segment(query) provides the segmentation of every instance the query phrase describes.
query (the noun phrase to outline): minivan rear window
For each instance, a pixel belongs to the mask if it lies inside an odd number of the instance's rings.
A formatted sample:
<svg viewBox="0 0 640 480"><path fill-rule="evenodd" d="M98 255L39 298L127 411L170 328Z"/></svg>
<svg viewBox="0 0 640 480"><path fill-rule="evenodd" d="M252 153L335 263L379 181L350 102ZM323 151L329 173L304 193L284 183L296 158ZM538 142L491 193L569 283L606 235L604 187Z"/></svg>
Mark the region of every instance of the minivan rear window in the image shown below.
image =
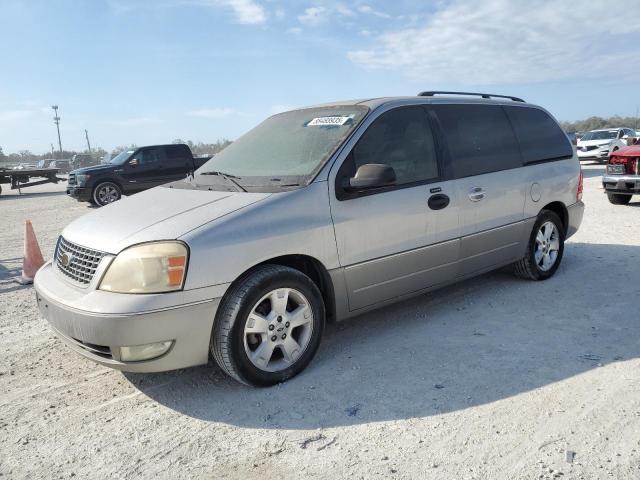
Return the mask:
<svg viewBox="0 0 640 480"><path fill-rule="evenodd" d="M501 106L497 105L467 104L443 104L432 106L442 126L451 157L451 168L454 179L521 167L522 163L519 147L509 120Z"/></svg>
<svg viewBox="0 0 640 480"><path fill-rule="evenodd" d="M522 157L525 164L568 158L573 157L573 149L567 136L552 117L541 109L521 106L504 106L505 110L511 121L521 148Z"/></svg>

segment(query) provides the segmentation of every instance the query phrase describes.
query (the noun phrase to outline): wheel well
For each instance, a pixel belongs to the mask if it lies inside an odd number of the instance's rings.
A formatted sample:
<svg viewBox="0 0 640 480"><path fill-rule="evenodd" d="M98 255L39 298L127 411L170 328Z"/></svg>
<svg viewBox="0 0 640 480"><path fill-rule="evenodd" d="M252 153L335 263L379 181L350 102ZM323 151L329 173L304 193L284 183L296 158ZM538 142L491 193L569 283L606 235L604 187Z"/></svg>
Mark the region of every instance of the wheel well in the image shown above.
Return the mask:
<svg viewBox="0 0 640 480"><path fill-rule="evenodd" d="M296 255L288 255L277 257L265 261L258 265L273 264L285 266L298 270L306 275L316 284L322 295L325 306L327 321L332 322L335 318L335 300L333 284L328 272L322 263L315 258L305 255L298 254Z"/></svg>
<svg viewBox="0 0 640 480"><path fill-rule="evenodd" d="M544 206L542 210L548 210L552 211L558 215L562 221L564 230L566 232L568 225L568 212L566 206L561 202L553 202Z"/></svg>

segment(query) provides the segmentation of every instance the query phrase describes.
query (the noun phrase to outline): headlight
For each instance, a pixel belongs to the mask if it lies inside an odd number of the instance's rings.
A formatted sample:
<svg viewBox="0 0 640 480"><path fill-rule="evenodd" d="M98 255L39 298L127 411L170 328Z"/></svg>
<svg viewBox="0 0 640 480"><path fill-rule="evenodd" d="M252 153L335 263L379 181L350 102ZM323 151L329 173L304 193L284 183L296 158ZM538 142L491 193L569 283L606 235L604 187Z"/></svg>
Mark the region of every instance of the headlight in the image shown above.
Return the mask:
<svg viewBox="0 0 640 480"><path fill-rule="evenodd" d="M184 243L176 241L141 244L130 247L118 254L109 267L100 283L99 289L119 293L160 293L180 290L183 288L188 259L188 249Z"/></svg>
<svg viewBox="0 0 640 480"><path fill-rule="evenodd" d="M76 177L76 183L80 185L83 184L85 184L88 179L91 176L88 174L77 174Z"/></svg>

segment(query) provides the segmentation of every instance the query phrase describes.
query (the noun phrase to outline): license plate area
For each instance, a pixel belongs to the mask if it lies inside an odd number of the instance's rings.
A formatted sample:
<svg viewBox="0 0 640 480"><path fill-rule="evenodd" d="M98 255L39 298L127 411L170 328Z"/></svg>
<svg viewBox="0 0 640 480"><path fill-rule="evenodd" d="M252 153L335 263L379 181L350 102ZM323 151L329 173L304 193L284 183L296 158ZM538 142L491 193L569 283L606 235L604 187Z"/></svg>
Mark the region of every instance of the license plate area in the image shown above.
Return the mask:
<svg viewBox="0 0 640 480"><path fill-rule="evenodd" d="M607 173L609 174L618 175L622 175L626 173L624 164L608 164L607 167Z"/></svg>

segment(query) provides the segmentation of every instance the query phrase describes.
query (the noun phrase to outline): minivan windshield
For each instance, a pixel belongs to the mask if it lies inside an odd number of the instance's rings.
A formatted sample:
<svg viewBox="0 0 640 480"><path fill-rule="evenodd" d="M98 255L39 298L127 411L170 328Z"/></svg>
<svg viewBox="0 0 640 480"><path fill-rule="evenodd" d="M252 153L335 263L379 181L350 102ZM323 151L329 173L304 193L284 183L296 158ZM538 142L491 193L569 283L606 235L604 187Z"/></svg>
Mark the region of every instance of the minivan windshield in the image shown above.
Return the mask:
<svg viewBox="0 0 640 480"><path fill-rule="evenodd" d="M228 146L196 171L197 183L221 174L232 178L244 187L277 184L301 185L307 182L320 168L342 142L366 115L368 107L356 105L344 105L303 109L278 114L269 118Z"/></svg>
<svg viewBox="0 0 640 480"><path fill-rule="evenodd" d="M120 153L113 158L111 159L110 164L121 164L125 162L134 152L134 150L128 150Z"/></svg>
<svg viewBox="0 0 640 480"><path fill-rule="evenodd" d="M614 139L617 135L617 130L610 130L606 131L593 131L585 133L581 138L582 141Z"/></svg>

